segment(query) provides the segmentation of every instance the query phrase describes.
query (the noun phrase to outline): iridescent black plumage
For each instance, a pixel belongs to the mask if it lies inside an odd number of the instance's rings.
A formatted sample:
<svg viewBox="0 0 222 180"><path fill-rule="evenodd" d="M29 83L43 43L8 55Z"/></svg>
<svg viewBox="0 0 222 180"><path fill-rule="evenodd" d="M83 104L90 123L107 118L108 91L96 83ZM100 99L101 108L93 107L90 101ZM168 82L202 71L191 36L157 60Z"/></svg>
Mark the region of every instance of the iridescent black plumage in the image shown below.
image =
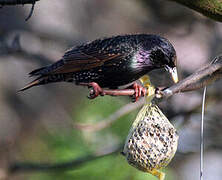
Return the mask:
<svg viewBox="0 0 222 180"><path fill-rule="evenodd" d="M35 70L30 73L31 76L37 76L39 77L21 90L27 89L33 86L55 82L59 82L63 81L68 82L73 82L77 84L94 82L98 83L101 87L112 88L130 83L138 79L145 74L154 69L160 68L173 69L176 65L176 53L173 47L168 40L156 35L136 34L138 35L128 35L116 36L108 38L100 39L75 47L67 51L62 58L62 59L51 65Z"/></svg>

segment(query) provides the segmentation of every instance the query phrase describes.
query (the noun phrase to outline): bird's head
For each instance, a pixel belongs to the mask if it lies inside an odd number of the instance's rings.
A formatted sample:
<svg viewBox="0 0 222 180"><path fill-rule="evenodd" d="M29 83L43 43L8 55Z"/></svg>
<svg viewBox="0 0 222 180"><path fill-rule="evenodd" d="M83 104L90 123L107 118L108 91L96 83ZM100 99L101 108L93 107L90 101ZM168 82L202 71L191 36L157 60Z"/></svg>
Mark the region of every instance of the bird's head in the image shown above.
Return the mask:
<svg viewBox="0 0 222 180"><path fill-rule="evenodd" d="M160 38L160 41L151 49L150 54L149 60L150 60L152 65L156 68L165 68L170 74L174 82L176 83L178 82L177 65L177 59L176 52L174 48L170 42L166 39L164 38Z"/></svg>

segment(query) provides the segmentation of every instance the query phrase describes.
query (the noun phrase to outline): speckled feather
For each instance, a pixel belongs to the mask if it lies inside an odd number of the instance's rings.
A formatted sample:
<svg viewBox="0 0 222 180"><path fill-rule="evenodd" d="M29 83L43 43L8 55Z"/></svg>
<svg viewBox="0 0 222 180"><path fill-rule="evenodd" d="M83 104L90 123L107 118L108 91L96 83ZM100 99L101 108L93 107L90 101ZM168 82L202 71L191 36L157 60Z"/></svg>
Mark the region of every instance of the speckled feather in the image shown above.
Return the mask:
<svg viewBox="0 0 222 180"><path fill-rule="evenodd" d="M109 88L116 87L130 83L138 79L145 74L154 69L163 67L167 65L174 68L176 61L176 53L173 47L168 40L156 35L136 34L138 35L128 35L116 36L108 38L100 39L72 48L65 53L62 59L51 65L35 70L30 73L30 76L40 76L21 90L27 89L33 86L55 82L59 82L63 81L68 82L73 82L77 84L83 82L85 83L94 82L98 83L102 87L107 87Z"/></svg>

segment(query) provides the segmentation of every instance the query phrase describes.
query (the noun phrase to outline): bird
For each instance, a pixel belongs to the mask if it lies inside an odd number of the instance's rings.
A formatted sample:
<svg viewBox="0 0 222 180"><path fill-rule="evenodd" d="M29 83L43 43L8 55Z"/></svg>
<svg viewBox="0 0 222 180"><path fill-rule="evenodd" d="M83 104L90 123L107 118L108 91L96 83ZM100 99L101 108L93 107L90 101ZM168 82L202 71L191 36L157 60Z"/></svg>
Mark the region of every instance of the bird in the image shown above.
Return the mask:
<svg viewBox="0 0 222 180"><path fill-rule="evenodd" d="M147 172L155 176L160 180L164 180L165 176L165 173L161 172L160 169L167 166L174 156L177 150L178 142L179 137L177 131L167 118L162 112L157 105L150 101L155 97L155 88L151 84L148 77L142 77L140 80L148 84L144 85L148 88L148 94L146 97L146 103L139 112L135 120L132 125L125 142L124 149L122 153L126 158L129 164L138 169L144 172Z"/></svg>
<svg viewBox="0 0 222 180"><path fill-rule="evenodd" d="M58 61L50 65L37 69L36 69L29 73L30 77L35 77L37 78L18 91L23 91L35 86L58 82L71 82L79 85L91 87L95 90L95 94L90 98L94 98L102 93L102 88L115 89L119 88L121 86L134 82L147 73L155 69L164 68L170 73L174 82L178 82L177 70L176 66L177 60L176 52L172 44L165 38L158 35L148 34L129 34L125 35L120 35L102 38L70 48ZM139 86L133 86L136 88Z"/></svg>

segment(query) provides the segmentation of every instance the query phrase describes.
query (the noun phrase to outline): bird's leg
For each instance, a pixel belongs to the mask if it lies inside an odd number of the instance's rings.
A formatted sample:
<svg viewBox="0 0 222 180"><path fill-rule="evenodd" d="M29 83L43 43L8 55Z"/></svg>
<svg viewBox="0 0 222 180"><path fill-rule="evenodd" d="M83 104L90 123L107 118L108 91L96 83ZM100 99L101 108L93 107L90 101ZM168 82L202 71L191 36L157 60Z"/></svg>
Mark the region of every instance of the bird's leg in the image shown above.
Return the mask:
<svg viewBox="0 0 222 180"><path fill-rule="evenodd" d="M146 98L151 99L149 100L153 99L153 95L156 93L152 92L155 90L150 81L150 79L148 75L145 75L139 79L143 86L142 86L137 83L135 83L130 87L133 88L135 92L133 96L133 101L135 102L142 96L146 96Z"/></svg>
<svg viewBox="0 0 222 180"><path fill-rule="evenodd" d="M90 88L92 88L88 97L89 99L93 99L100 95L102 96L106 95L117 96L129 96L133 97L133 102L136 102L142 96L146 96L151 94L153 94L149 91L154 89L149 87L153 86L151 84L148 76L144 76L140 78L141 83L145 86L144 87L137 83L135 83L125 89L103 89L95 82L86 83L82 82L77 84L78 85L87 86Z"/></svg>
<svg viewBox="0 0 222 180"><path fill-rule="evenodd" d="M133 100L134 102L138 101L138 100L141 96L145 96L147 91L146 88L145 88L137 83L135 83L132 85L132 89L133 88L135 92L133 96Z"/></svg>
<svg viewBox="0 0 222 180"><path fill-rule="evenodd" d="M162 172L156 169L152 169L154 170L149 171L151 170L148 170L148 174L149 173L155 176L160 180L164 180L165 178L165 173Z"/></svg>
<svg viewBox="0 0 222 180"><path fill-rule="evenodd" d="M88 88L92 88L92 90L91 90L89 95L88 96L89 99L93 99L100 95L103 96L104 94L103 90L96 82L93 82L89 83L80 83L77 85L88 86Z"/></svg>
<svg viewBox="0 0 222 180"><path fill-rule="evenodd" d="M147 75L145 75L139 79L140 81L143 85L144 86L139 85L138 83L134 83L132 86L135 92L133 96L133 99L135 103L141 96L148 96L148 98L150 94L154 94L149 91L154 89L150 87L152 87L149 76Z"/></svg>
<svg viewBox="0 0 222 180"><path fill-rule="evenodd" d="M93 88L90 92L89 96L88 97L89 99L93 99L100 95L103 96L104 95L103 90L97 83L93 82L91 83L89 83L88 87L92 87Z"/></svg>
<svg viewBox="0 0 222 180"><path fill-rule="evenodd" d="M102 89L96 82L86 83L83 82L75 84L78 85L87 86L88 88L92 88L88 97L88 98L93 99L100 95L102 96L106 95L115 96L133 96L135 94L135 90L131 88L132 89Z"/></svg>

